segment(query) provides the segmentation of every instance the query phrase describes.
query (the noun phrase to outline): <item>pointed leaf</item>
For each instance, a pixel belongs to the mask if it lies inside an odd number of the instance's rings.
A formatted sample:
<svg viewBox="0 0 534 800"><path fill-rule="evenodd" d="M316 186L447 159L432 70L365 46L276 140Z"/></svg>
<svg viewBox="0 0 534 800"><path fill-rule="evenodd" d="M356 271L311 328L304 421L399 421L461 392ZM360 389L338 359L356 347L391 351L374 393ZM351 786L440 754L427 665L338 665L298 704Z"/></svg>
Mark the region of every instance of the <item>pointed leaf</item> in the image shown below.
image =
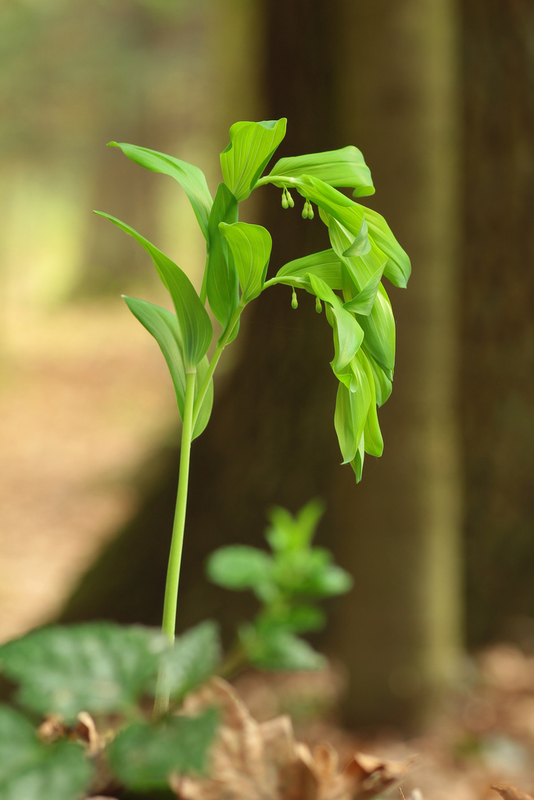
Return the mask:
<svg viewBox="0 0 534 800"><path fill-rule="evenodd" d="M359 256L348 256L347 253L351 247L352 237L349 231L336 220L329 217L329 236L334 251L341 261L344 268L341 272L343 281L342 287L346 302L350 301L353 297L364 289L379 271L383 272L387 259L385 255L370 238L371 250Z"/></svg>
<svg viewBox="0 0 534 800"><path fill-rule="evenodd" d="M348 146L341 149L295 157L283 158L278 161L270 172L270 176L299 177L304 174L319 178L330 185L336 187L349 187L354 188L353 196L364 196L374 194L374 187L369 169L365 163L362 152L353 146Z"/></svg>
<svg viewBox="0 0 534 800"><path fill-rule="evenodd" d="M56 713L72 720L82 709L93 713L116 712L132 707L143 693L157 670L159 655L168 644L159 631L139 626L122 627L115 624L102 622L68 626L52 626L34 631L21 638L7 643L0 647L0 667L3 673L20 685L19 700L24 706L41 713Z"/></svg>
<svg viewBox="0 0 534 800"><path fill-rule="evenodd" d="M391 394L392 388L392 383L391 379L387 377L383 369L373 357L367 352L365 355L373 376L376 398L376 402L379 407L385 403Z"/></svg>
<svg viewBox="0 0 534 800"><path fill-rule="evenodd" d="M344 464L351 462L355 457L361 439L363 434L369 410L374 394L373 388L371 387L366 369L362 364L360 352L358 353L351 363L351 381L349 389L343 381L339 383L334 422Z"/></svg>
<svg viewBox="0 0 534 800"><path fill-rule="evenodd" d="M381 278L384 270L380 267L369 280L362 290L355 295L352 299L345 303L343 307L348 311L360 315L367 316L371 313L379 287Z"/></svg>
<svg viewBox="0 0 534 800"><path fill-rule="evenodd" d="M237 307L239 300L239 287L238 278L232 254L228 252L227 243L219 228L221 222L230 224L238 221L238 204L236 199L224 183L220 183L218 187L209 219L209 250L206 277L207 295L211 310L222 326L224 335L227 326Z"/></svg>
<svg viewBox="0 0 534 800"><path fill-rule="evenodd" d="M170 372L174 387L180 416L183 421L185 402L186 374L184 365L182 335L176 316L168 310L142 300L123 296L126 303L134 315L156 340L163 354ZM213 382L211 381L193 430L193 439L198 437L204 430L210 418L213 402ZM208 360L205 355L196 367L197 375L195 396L208 368Z"/></svg>
<svg viewBox="0 0 534 800"><path fill-rule="evenodd" d="M351 463L351 466L355 474L356 484L360 482L362 478L363 468L365 456L364 443L364 438L362 435L358 448L356 455L354 459Z"/></svg>
<svg viewBox="0 0 534 800"><path fill-rule="evenodd" d="M332 313L327 315L328 319L334 330L335 357L332 363L332 368L336 374L345 368L352 359L363 342L363 330L350 312L345 310L339 297L330 289L325 282L313 275L309 274L309 279L313 290L317 297L329 304Z"/></svg>
<svg viewBox="0 0 534 800"><path fill-rule="evenodd" d="M388 260L384 270L384 274L394 285L402 288L406 287L411 271L410 261L406 253L398 243L385 219L380 214L373 210L366 207L365 214L370 234L375 243L386 255Z"/></svg>
<svg viewBox="0 0 534 800"><path fill-rule="evenodd" d="M214 740L218 726L218 712L214 709L208 709L197 717L181 716L170 717L154 725L140 723L132 725L119 734L108 748L108 758L114 772L125 785L136 790L165 789L168 785L168 778L172 772L202 774L206 767L210 747Z"/></svg>
<svg viewBox="0 0 534 800"><path fill-rule="evenodd" d="M214 672L221 658L221 649L217 624L208 620L186 631L177 638L172 649L163 656L163 666L166 680L171 696L175 698L181 698L190 691L207 680Z"/></svg>
<svg viewBox="0 0 534 800"><path fill-rule="evenodd" d="M286 263L277 273L273 282L281 283L299 288L300 287L313 291L306 277L307 272L312 274L324 281L331 289L338 290L342 288L341 273L341 261L331 248Z"/></svg>
<svg viewBox="0 0 534 800"><path fill-rule="evenodd" d="M259 122L236 122L230 129L230 142L226 149L221 153L221 165L224 181L238 201L245 199L250 193L274 152L285 136L287 120L283 118L278 120Z"/></svg>
<svg viewBox="0 0 534 800"><path fill-rule="evenodd" d="M360 229L356 237L352 243L343 254L344 256L353 257L361 256L367 254L371 249L371 244L368 235L368 227L364 215Z"/></svg>
<svg viewBox="0 0 534 800"><path fill-rule="evenodd" d="M183 346L184 367L186 371L192 371L205 355L211 342L213 331L209 317L189 279L181 269L156 247L131 227L110 215L103 212L94 212L98 215L108 219L125 232L137 240L151 256L161 279L171 295L180 327Z"/></svg>
<svg viewBox="0 0 534 800"><path fill-rule="evenodd" d="M125 143L109 142L110 146L119 147L128 158L147 169L156 172L166 174L176 179L186 193L190 202L203 234L206 239L208 238L208 219L212 203L211 195L204 174L198 167L163 153Z"/></svg>
<svg viewBox="0 0 534 800"><path fill-rule="evenodd" d="M268 266L272 245L272 240L268 231L262 226L239 222L228 224L222 222L219 226L222 234L225 238L232 253L240 283L242 293L241 302L245 304L259 295L262 291Z"/></svg>
<svg viewBox="0 0 534 800"><path fill-rule="evenodd" d="M239 630L240 639L249 660L253 665L261 669L280 671L303 671L323 669L326 665L326 659L309 645L306 641L283 630L272 630L269 635L258 635L252 626L246 626Z"/></svg>
<svg viewBox="0 0 534 800"><path fill-rule="evenodd" d="M93 769L81 746L70 742L62 742L52 745L46 745L39 741L33 725L17 711L7 706L0 706L0 799L5 800L44 800L49 797L58 800L74 800L85 795L92 777Z"/></svg>

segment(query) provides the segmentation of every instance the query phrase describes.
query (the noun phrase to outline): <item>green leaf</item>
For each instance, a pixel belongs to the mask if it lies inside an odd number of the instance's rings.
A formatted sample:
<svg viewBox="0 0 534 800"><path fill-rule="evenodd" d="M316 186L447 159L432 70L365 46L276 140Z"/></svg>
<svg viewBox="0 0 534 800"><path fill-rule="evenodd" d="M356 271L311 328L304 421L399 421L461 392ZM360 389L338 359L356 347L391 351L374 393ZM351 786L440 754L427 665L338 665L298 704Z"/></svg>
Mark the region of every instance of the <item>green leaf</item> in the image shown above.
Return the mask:
<svg viewBox="0 0 534 800"><path fill-rule="evenodd" d="M310 671L322 669L326 666L326 659L312 648L306 641L283 630L273 630L259 635L254 626L243 626L239 632L241 643L251 664L261 669L279 671Z"/></svg>
<svg viewBox="0 0 534 800"><path fill-rule="evenodd" d="M265 619L267 626L272 623L272 626L290 633L302 633L319 630L323 628L326 620L326 616L323 610L311 605L303 604L289 605L269 609L262 621L261 627L264 627Z"/></svg>
<svg viewBox="0 0 534 800"><path fill-rule="evenodd" d="M214 709L209 709L197 717L177 716L168 718L155 725L140 723L130 726L117 736L108 749L108 758L113 771L126 786L135 790L163 789L167 786L169 777L173 772L202 774L205 770L210 748L216 735L218 726L218 712Z"/></svg>
<svg viewBox="0 0 534 800"><path fill-rule="evenodd" d="M220 183L218 188L210 215L208 228L209 232L209 247L206 276L207 297L213 314L221 324L223 329L222 334L226 333L226 328L236 309L239 302L239 286L237 273L232 255L228 251L227 243L219 228L221 222L231 224L238 221L238 204L236 199L224 183Z"/></svg>
<svg viewBox="0 0 534 800"><path fill-rule="evenodd" d="M365 355L372 374L375 387L376 402L379 407L385 403L391 394L392 388L392 383L391 379L387 377L383 369L373 357L368 352Z"/></svg>
<svg viewBox="0 0 534 800"><path fill-rule="evenodd" d="M316 591L318 595L325 597L334 596L348 592L353 587L353 580L351 576L347 571L336 565L330 563L326 569L322 570L318 577Z"/></svg>
<svg viewBox="0 0 534 800"><path fill-rule="evenodd" d="M371 277L360 292L359 292L350 300L343 305L344 309L348 311L359 315L368 316L372 311L376 298L384 268L380 268Z"/></svg>
<svg viewBox="0 0 534 800"><path fill-rule="evenodd" d="M186 193L204 236L208 240L208 219L212 203L211 195L203 172L195 166L163 153L125 143L109 142L110 146L119 147L128 158L145 168L155 172L167 174L177 180Z"/></svg>
<svg viewBox="0 0 534 800"><path fill-rule="evenodd" d="M212 582L225 588L233 590L255 589L260 585L270 580L274 564L272 558L264 551L245 545L233 545L215 550L209 557L206 564L206 569L208 577Z"/></svg>
<svg viewBox="0 0 534 800"><path fill-rule="evenodd" d="M364 332L363 347L366 353L372 355L381 366L388 378L392 378L395 360L395 323L389 298L382 284L380 284L370 315L358 317L358 321Z"/></svg>
<svg viewBox="0 0 534 800"><path fill-rule="evenodd" d="M341 149L295 157L283 158L278 161L271 171L269 176L299 177L304 174L319 178L328 184L335 187L349 187L354 188L353 196L361 196L372 195L375 191L369 169L365 163L362 152L353 146L348 146Z"/></svg>
<svg viewBox="0 0 534 800"><path fill-rule="evenodd" d="M220 155L221 165L224 181L237 200L241 201L248 197L273 154L285 136L287 120L283 118L279 120L257 122L241 121L234 124L230 129L230 143Z"/></svg>
<svg viewBox="0 0 534 800"><path fill-rule="evenodd" d="M281 283L299 288L304 288L312 292L311 285L306 276L309 272L324 281L331 289L338 290L342 288L341 271L341 260L331 248L286 263L277 273L275 277L271 282Z"/></svg>
<svg viewBox="0 0 534 800"><path fill-rule="evenodd" d="M335 357L331 363L333 371L336 375L348 365L358 350L363 340L363 330L350 312L344 309L340 298L330 289L325 282L310 273L309 278L314 294L328 304L331 309L331 314L327 314L328 320L334 330Z"/></svg>
<svg viewBox="0 0 534 800"><path fill-rule="evenodd" d="M83 710L93 713L118 712L133 707L148 686L156 672L160 655L167 644L159 631L138 626L123 627L110 623L99 622L72 626L52 626L34 631L19 639L7 643L0 648L0 670L20 686L18 697L20 703L30 709L44 714L57 713L70 720Z"/></svg>
<svg viewBox="0 0 534 800"><path fill-rule="evenodd" d="M130 310L139 321L156 340L163 354L170 372L174 387L181 419L183 420L185 401L186 378L183 357L183 348L182 335L176 316L166 309L139 299L122 296ZM213 381L210 381L209 388L204 398L193 432L193 439L199 436L205 428L210 418L213 402ZM205 355L196 367L197 375L195 390L195 397L209 366L208 360Z"/></svg>
<svg viewBox="0 0 534 800"><path fill-rule="evenodd" d="M242 292L241 303L245 304L259 295L263 289L272 247L272 240L268 231L262 226L241 222L230 224L222 222L218 227L226 240L233 256Z"/></svg>
<svg viewBox="0 0 534 800"><path fill-rule="evenodd" d="M343 255L347 257L356 257L366 255L371 249L371 243L368 236L368 228L364 214L360 229L356 237L350 246L346 250Z"/></svg>
<svg viewBox="0 0 534 800"><path fill-rule="evenodd" d="M374 396L373 388L370 384L366 369L362 366L361 357L359 352L351 364L350 381L350 388L340 381L337 394L334 423L343 459L343 464L349 463L355 458L358 447L363 434L370 406Z"/></svg>
<svg viewBox="0 0 534 800"><path fill-rule="evenodd" d="M156 247L131 227L110 215L103 212L94 212L109 220L129 235L136 239L151 256L162 281L171 295L180 327L183 352L184 365L186 372L192 371L205 355L211 342L213 331L210 319L195 290L189 279L181 269Z"/></svg>
<svg viewBox="0 0 534 800"><path fill-rule="evenodd" d="M367 239L371 245L371 250L359 256L347 256L351 248L352 237L349 231L335 219L329 216L329 236L334 251L339 258L343 265L341 269L343 294L347 302L364 289L374 278L378 272L383 273L387 258L371 239Z"/></svg>
<svg viewBox="0 0 534 800"><path fill-rule="evenodd" d="M299 550L308 547L317 527L319 521L325 510L324 503L317 498L307 503L298 513L295 517L282 507L275 507L270 510L268 517L271 523L265 535L268 542L273 550L283 552Z"/></svg>
<svg viewBox="0 0 534 800"><path fill-rule="evenodd" d="M221 650L217 624L208 620L185 632L177 638L172 649L165 653L162 662L166 680L172 697L181 698L190 691L207 680L213 673L221 658Z"/></svg>
<svg viewBox="0 0 534 800"><path fill-rule="evenodd" d="M62 742L52 745L45 745L38 740L35 730L25 717L13 709L6 706L0 706L0 800L46 800L51 797L55 800L77 800L84 795L92 778L93 770L80 745L68 742Z"/></svg>
<svg viewBox="0 0 534 800"><path fill-rule="evenodd" d="M370 233L374 241L381 251L386 254L388 260L384 270L384 275L396 286L405 288L411 273L411 268L410 261L406 253L398 243L385 219L378 213L372 209L365 207L365 215Z"/></svg>

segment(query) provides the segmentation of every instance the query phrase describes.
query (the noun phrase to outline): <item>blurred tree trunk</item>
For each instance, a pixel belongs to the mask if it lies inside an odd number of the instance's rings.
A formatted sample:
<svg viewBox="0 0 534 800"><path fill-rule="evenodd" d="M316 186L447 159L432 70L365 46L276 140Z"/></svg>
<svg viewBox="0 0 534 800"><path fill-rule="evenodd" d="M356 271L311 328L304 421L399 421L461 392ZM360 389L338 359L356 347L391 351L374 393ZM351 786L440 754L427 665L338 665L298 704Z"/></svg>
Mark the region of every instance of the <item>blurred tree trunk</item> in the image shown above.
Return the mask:
<svg viewBox="0 0 534 800"><path fill-rule="evenodd" d="M463 349L462 379L463 437L465 456L468 612L469 642L479 645L494 636L533 636L532 626L521 631L520 617L534 616L534 350L534 317L531 310L534 296L534 226L532 222L534 188L534 7L529 0L462 0L463 32L465 151L464 165L465 199L464 214Z"/></svg>
<svg viewBox="0 0 534 800"><path fill-rule="evenodd" d="M217 394L211 425L193 447L192 479L181 592L180 625L186 626L209 614L234 618L242 599L208 594L199 578L199 565L213 546L234 541L260 542L265 508L274 502L295 510L315 495L326 498L328 510L319 535L355 576L356 590L333 608L330 651L347 662L351 675L351 691L345 707L348 722L361 725L386 721L408 725L427 704L429 696L451 671L459 638L457 545L458 499L453 411L454 313L451 295L454 283L453 233L454 168L451 129L456 119L451 79L452 28L449 0L399 0L393 6L383 0L368 4L337 0L264 0L265 118L288 117L288 133L281 155L332 149L354 142L362 148L374 172L378 195L372 206L385 213L398 237L414 258L415 276L407 294L394 290L393 302L399 321L399 372L393 396L382 413L387 453L379 463L369 459L359 488L349 467L342 468L332 423L336 385L328 363L332 356L331 334L324 316L319 317L310 298L293 312L288 289L270 290L253 305L244 326L239 363ZM154 554L167 549L152 533L147 544L146 508L130 530L122 535L73 600L64 618L86 617L98 613L90 589L99 586L98 605L122 620L154 621L154 603L145 591L165 570ZM274 234L273 271L290 258L328 246L322 225L301 220L299 213L281 210L278 191L264 189L263 221ZM161 511L162 493L152 496L152 507ZM121 560L129 563L124 576L116 571ZM176 478L164 490L171 498Z"/></svg>

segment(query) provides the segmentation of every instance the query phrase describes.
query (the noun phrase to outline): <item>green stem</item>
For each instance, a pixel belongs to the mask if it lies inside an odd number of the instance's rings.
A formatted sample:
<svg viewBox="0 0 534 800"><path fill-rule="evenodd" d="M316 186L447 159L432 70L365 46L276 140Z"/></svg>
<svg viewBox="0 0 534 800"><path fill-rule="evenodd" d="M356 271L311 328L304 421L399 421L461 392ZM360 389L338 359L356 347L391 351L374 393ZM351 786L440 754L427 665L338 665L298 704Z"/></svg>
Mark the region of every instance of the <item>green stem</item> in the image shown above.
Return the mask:
<svg viewBox="0 0 534 800"><path fill-rule="evenodd" d="M183 546L189 477L190 457L193 428L193 412L195 389L196 372L187 372L186 377L186 385L183 422L182 427L180 454L179 477L175 511L165 590L162 626L162 632L172 644L175 638L176 617L179 585L180 570ZM154 711L155 717L167 712L169 705L169 693L164 676L160 671L156 693Z"/></svg>
<svg viewBox="0 0 534 800"><path fill-rule="evenodd" d="M236 310L227 327L225 335L219 341L214 352L207 371L202 382L199 387L193 411L193 427L196 423L199 412L215 370L225 347L234 329L245 306L240 302Z"/></svg>

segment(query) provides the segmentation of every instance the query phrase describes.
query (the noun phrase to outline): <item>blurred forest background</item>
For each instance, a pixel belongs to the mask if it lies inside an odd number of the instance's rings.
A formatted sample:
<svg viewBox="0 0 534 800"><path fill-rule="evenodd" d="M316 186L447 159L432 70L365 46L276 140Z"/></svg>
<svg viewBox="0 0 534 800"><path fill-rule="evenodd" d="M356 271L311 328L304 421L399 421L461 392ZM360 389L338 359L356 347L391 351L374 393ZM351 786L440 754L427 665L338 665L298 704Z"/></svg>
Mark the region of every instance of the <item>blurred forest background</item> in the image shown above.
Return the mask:
<svg viewBox="0 0 534 800"><path fill-rule="evenodd" d="M3 311L1 328L0 637L5 639L51 619L77 620L101 617L158 624L177 472L177 429L172 386L157 348L120 301L121 292L165 303L145 252L90 211L103 209L143 232L198 281L203 262L202 242L185 196L169 178L144 172L105 143L123 140L170 153L202 167L214 192L229 126L236 120L288 117L288 134L279 155L293 155L356 144L364 153L378 191L368 202L385 216L413 263L409 290L390 292L398 327L398 354L393 396L380 414L385 441L384 457L367 461L360 486L340 460L332 424L335 388L328 364L331 344L312 306L291 311L289 291L267 292L254 306L217 387L210 429L195 444L183 580L182 627L222 611L224 631L243 613L239 600L216 593L202 578L202 562L212 547L233 542L261 543L265 510L275 502L295 511L313 496L324 497L328 507L318 537L355 576L355 590L329 608L330 623L320 645L347 665L351 677L346 718L359 724L417 719L458 671L462 651L504 637L531 648L534 642L534 224L534 8L529 0L203 0L4 0L0 6L0 283ZM265 191L246 213L275 232L272 267L317 248L319 227L281 210L278 192Z"/></svg>

